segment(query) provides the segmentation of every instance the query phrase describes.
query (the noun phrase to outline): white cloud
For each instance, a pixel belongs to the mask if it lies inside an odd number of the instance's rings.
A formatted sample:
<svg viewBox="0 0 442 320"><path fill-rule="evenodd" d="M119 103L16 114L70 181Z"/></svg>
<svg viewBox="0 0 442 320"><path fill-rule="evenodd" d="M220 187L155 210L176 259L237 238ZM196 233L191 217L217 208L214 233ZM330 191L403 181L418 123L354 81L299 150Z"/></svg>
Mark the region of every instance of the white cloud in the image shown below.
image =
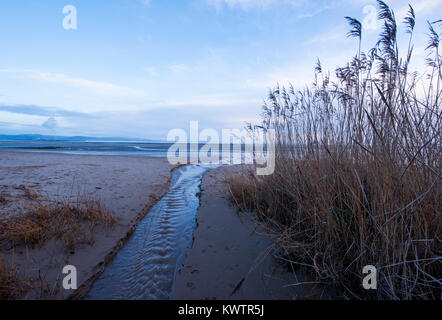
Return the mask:
<svg viewBox="0 0 442 320"><path fill-rule="evenodd" d="M49 119L43 123L42 126L43 127L47 129L55 129L57 126L57 122L55 118L53 117L49 117L51 118L47 118Z"/></svg>
<svg viewBox="0 0 442 320"><path fill-rule="evenodd" d="M27 69L18 70L10 69L0 69L0 73L6 73L22 75L26 78L49 83L87 90L99 95L112 97L117 96L138 96L142 94L130 88L123 87L109 82L102 82L81 78L74 77L61 73L45 72L37 70Z"/></svg>
<svg viewBox="0 0 442 320"><path fill-rule="evenodd" d="M413 0L409 2L417 15L417 20L421 15L419 14L427 13L434 9L438 9L442 4L442 0ZM397 0L392 6L395 10L398 21L402 21L405 16L408 15L409 8L408 4L405 5L401 2L396 4Z"/></svg>
<svg viewBox="0 0 442 320"><path fill-rule="evenodd" d="M437 7L442 4L442 0L414 0L416 1L411 1L411 5L412 5L416 13L428 11L433 9ZM405 7L408 11L408 6L406 6Z"/></svg>
<svg viewBox="0 0 442 320"><path fill-rule="evenodd" d="M28 73L29 78L48 82L61 84L75 87L93 90L100 90L104 91L109 90L118 90L119 88L118 86L111 83L105 82L99 82L86 79L71 77L61 73L55 73L35 71Z"/></svg>

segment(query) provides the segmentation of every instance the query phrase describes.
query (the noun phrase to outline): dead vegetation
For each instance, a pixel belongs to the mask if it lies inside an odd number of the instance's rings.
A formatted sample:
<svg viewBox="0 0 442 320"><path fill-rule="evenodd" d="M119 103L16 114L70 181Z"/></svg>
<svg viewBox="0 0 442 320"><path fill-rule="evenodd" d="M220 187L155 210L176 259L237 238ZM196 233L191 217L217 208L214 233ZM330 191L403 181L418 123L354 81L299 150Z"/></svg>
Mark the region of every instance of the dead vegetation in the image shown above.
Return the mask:
<svg viewBox="0 0 442 320"><path fill-rule="evenodd" d="M8 300L17 299L21 297L28 288L27 282L18 275L18 269L8 264L0 253L0 300Z"/></svg>
<svg viewBox="0 0 442 320"><path fill-rule="evenodd" d="M378 1L380 17L384 26L378 44L367 54L359 51L353 60L343 67L336 70L336 81L323 71L319 61L316 70L316 79L311 88L300 91L278 87L271 91L264 108L262 125L249 127L250 131L274 129L276 133L276 169L272 176L255 176L252 171L232 178L230 184L232 199L243 211L254 211L258 220L282 247L286 258L292 265L308 268L316 281L332 284L339 289L341 298L353 299L440 299L442 284L442 227L441 214L442 192L441 182L442 174L442 111L441 107L442 89L441 57L439 53L439 35L435 29L441 22L429 23L428 70L421 76L408 70L413 51L411 42L416 16L411 6L405 24L410 37L410 44L404 58L399 57L400 50L397 43L397 24L392 10L383 1ZM366 290L362 288L363 268L367 265L375 265L378 271L378 290ZM362 42L362 29L359 21L347 17L352 29L349 35Z"/></svg>
<svg viewBox="0 0 442 320"><path fill-rule="evenodd" d="M37 274L33 277L28 277L20 271L18 265L13 262L7 262L0 253L0 300L23 300L32 299L47 300L54 299L60 292L60 285L58 280L51 286L45 279L46 276L41 269L35 265L31 267L38 270Z"/></svg>
<svg viewBox="0 0 442 320"><path fill-rule="evenodd" d="M99 200L87 200L80 197L75 201L68 201L62 202L43 200L39 197L30 197L27 199L32 200L26 213L20 215L16 214L0 221L0 246L3 250L25 248L43 247L49 240L54 239L62 241L64 249L67 254L73 254L79 245L94 245L94 234L97 227L112 228L116 222L112 212L103 207ZM42 269L32 264L32 268L38 270L37 274L30 276L26 266L19 274L19 268L12 263L5 261L0 252L0 300L29 298L36 299L53 299L59 291L58 282L53 287L48 283Z"/></svg>
<svg viewBox="0 0 442 320"><path fill-rule="evenodd" d="M0 222L0 241L6 242L14 246L21 245L42 246L47 240L55 238L63 240L69 250L74 250L76 244L93 244L94 241L93 234L94 229L98 226L112 227L116 221L111 212L104 208L99 201L93 200L91 201L78 201L74 204L68 203L58 203L52 204L48 202L37 201L33 203L28 213L18 216L13 217L4 221Z"/></svg>

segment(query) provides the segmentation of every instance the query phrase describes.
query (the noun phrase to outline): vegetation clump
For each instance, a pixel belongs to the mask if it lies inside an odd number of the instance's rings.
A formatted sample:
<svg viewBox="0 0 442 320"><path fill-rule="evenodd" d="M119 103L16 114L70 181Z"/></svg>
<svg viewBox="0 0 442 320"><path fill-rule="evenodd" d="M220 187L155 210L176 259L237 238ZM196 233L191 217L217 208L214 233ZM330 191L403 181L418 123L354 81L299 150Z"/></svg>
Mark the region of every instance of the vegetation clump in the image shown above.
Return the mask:
<svg viewBox="0 0 442 320"><path fill-rule="evenodd" d="M272 90L263 108L262 124L249 126L250 131L274 129L276 133L276 169L272 176L255 176L252 171L230 180L231 199L244 211L255 211L258 219L284 251L284 258L296 266L307 267L315 281L335 284L344 299L441 299L442 224L441 220L442 180L442 117L441 56L439 52L439 35L435 30L442 25L441 21L428 23L429 36L427 65L429 72L421 76L408 70L413 54L412 36L415 25L415 13L411 6L404 23L411 39L405 57L400 58L397 37L399 26L391 9L383 1L379 1L379 19L384 23L379 40L367 54L361 51L346 65L336 70L336 78L324 72L319 61L315 71L315 80L312 86L300 91L279 86ZM367 264L376 266L378 274L378 290L366 290L362 288L363 269ZM347 17L351 27L349 36L357 38L361 49L362 27L358 20Z"/></svg>

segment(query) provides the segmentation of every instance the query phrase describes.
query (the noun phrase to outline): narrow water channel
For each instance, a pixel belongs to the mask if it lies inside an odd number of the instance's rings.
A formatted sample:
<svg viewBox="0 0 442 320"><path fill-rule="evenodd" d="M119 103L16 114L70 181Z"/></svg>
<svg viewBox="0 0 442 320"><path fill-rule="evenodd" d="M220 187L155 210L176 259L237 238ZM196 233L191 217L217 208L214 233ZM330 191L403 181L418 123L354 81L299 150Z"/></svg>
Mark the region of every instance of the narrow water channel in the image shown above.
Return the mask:
<svg viewBox="0 0 442 320"><path fill-rule="evenodd" d="M94 284L86 299L119 299L142 300L168 299L173 287L174 280L181 266L184 262L187 252L192 244L193 233L196 226L196 213L199 206L199 198L200 186L203 175L211 167L208 165L193 165L180 168L174 171L170 190L150 211L137 227L132 237L105 270L101 276Z"/></svg>

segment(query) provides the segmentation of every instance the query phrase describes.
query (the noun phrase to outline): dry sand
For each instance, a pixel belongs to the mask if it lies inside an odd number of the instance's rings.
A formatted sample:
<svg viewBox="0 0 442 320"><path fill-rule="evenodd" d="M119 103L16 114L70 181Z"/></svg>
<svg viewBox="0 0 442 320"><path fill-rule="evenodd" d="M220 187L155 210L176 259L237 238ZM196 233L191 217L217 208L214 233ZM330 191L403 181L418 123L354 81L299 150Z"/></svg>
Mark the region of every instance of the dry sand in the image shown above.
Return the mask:
<svg viewBox="0 0 442 320"><path fill-rule="evenodd" d="M100 228L95 231L93 245L82 245L73 252L66 252L60 240L50 240L42 247L27 248L23 246L12 248L2 248L1 252L8 261L17 265L22 274L28 277L41 279L51 291L57 285L61 286L62 268L68 264L77 266L79 284L90 284L91 280L99 273L105 264L119 248L141 218L147 213L149 208L166 192L170 180L172 167L166 159L139 157L75 155L40 153L0 152L0 194L7 201L0 204L0 219L8 219L15 215L21 215L26 213L29 201L23 193L26 188L40 198L61 201L68 199L74 199L79 195L98 200L107 208L114 212L118 222L112 229ZM29 292L27 298L66 298L71 294L62 289L57 293Z"/></svg>
<svg viewBox="0 0 442 320"><path fill-rule="evenodd" d="M224 178L234 173L241 168L237 167L222 167L209 171L203 178L201 190L201 204L197 214L198 226L195 231L193 245L187 256L185 264L177 277L171 299L180 300L201 300L205 299L214 300L271 300L275 299L284 300L312 298L316 299L323 298L322 293L319 289L311 285L300 283L309 282L308 277L299 272L288 272L288 267L275 259L277 248L267 237L258 234L259 230L246 214L239 214L236 208L230 202L228 188Z"/></svg>

